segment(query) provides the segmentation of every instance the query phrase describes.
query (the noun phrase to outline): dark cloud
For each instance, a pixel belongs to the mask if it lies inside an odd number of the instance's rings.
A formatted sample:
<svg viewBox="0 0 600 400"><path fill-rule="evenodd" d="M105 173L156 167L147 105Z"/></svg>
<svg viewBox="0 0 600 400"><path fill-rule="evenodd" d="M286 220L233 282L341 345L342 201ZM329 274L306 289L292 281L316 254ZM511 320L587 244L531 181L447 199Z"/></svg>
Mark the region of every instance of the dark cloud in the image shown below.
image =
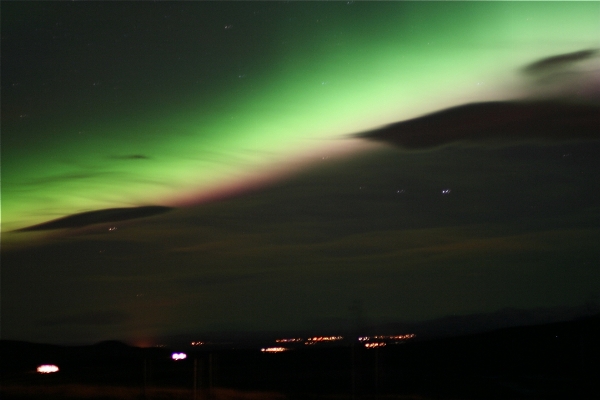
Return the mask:
<svg viewBox="0 0 600 400"><path fill-rule="evenodd" d="M578 102L591 102L596 104L600 102L600 62L600 49L588 49L544 58L526 66L521 70L529 80L527 84L532 95L539 98L571 100Z"/></svg>
<svg viewBox="0 0 600 400"><path fill-rule="evenodd" d="M121 324L129 320L129 316L121 311L113 310L108 310L106 311L94 311L60 317L54 318L50 318L40 321L40 325L45 326L70 325L110 325Z"/></svg>
<svg viewBox="0 0 600 400"><path fill-rule="evenodd" d="M566 141L575 140L595 140L600 138L600 106L592 104L580 104L549 101L532 101L528 102L506 101L504 102L487 102L467 104L447 109L413 119L396 123L377 129L357 134L361 138L388 142L407 149L426 149L461 141L478 142L489 140L515 142L538 140Z"/></svg>
<svg viewBox="0 0 600 400"><path fill-rule="evenodd" d="M58 229L71 228L78 228L101 223L121 221L151 216L165 213L173 209L169 207L159 206L142 206L144 207L121 208L107 209L80 213L24 228L17 230L22 232L31 231L37 231Z"/></svg>
<svg viewBox="0 0 600 400"><path fill-rule="evenodd" d="M416 118L396 123L355 135L363 138L388 142L407 149L426 149L456 142L500 142L512 144L520 142L551 141L596 140L600 138L600 92L594 78L594 69L573 68L575 64L586 61L598 56L600 50L589 49L543 58L524 67L522 71L534 78L535 87L532 99L528 101L513 100L464 104Z"/></svg>
<svg viewBox="0 0 600 400"><path fill-rule="evenodd" d="M528 65L524 68L524 72L531 74L536 74L545 73L557 69L564 68L574 63L581 61L586 60L598 55L600 51L596 49L589 49L580 51L563 54L544 58Z"/></svg>
<svg viewBox="0 0 600 400"><path fill-rule="evenodd" d="M134 160L145 159L149 159L151 158L147 156L142 154L132 154L130 155L122 155L118 156L114 155L109 157L110 159L123 160Z"/></svg>

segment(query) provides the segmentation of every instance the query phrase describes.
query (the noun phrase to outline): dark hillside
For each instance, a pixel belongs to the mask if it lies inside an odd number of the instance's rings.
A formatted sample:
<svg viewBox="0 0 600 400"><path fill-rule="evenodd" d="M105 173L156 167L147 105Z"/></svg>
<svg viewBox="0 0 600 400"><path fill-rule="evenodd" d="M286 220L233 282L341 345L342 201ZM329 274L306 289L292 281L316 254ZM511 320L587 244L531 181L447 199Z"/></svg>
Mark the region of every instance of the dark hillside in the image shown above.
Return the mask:
<svg viewBox="0 0 600 400"><path fill-rule="evenodd" d="M351 399L353 389L355 397L417 395L429 398L462 398L467 399L490 398L589 398L600 389L600 315L573 321L526 327L514 327L486 333L431 340L415 340L376 349L367 349L359 344L327 347L311 346L274 354L263 353L258 349L232 350L218 349L189 352L186 360L175 362L170 359L171 351L165 348L136 348L117 342L104 342L90 346L68 347L3 340L0 344L2 383L4 388L16 385L47 387L54 385L79 384L130 387L143 392L145 387L191 389L193 385L194 357L196 361L197 383L199 389L222 387L246 391L272 391L285 394L291 398L340 395ZM59 373L44 375L34 373L36 366L42 363L52 363L61 367Z"/></svg>

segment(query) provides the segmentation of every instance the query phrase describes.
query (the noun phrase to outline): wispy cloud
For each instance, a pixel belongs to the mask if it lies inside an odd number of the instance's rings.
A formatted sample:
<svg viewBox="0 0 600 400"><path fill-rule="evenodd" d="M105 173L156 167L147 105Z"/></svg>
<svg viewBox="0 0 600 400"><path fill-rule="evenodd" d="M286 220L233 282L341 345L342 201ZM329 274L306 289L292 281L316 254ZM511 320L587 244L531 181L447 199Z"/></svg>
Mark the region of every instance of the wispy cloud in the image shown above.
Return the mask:
<svg viewBox="0 0 600 400"><path fill-rule="evenodd" d="M127 220L146 217L164 213L172 210L172 208L163 206L142 206L144 207L121 208L116 208L93 211L75 214L47 222L23 228L18 230L23 232L71 228L79 228L94 224Z"/></svg>
<svg viewBox="0 0 600 400"><path fill-rule="evenodd" d="M131 154L129 155L115 155L109 156L110 159L121 160L141 160L150 159L150 157L143 154Z"/></svg>

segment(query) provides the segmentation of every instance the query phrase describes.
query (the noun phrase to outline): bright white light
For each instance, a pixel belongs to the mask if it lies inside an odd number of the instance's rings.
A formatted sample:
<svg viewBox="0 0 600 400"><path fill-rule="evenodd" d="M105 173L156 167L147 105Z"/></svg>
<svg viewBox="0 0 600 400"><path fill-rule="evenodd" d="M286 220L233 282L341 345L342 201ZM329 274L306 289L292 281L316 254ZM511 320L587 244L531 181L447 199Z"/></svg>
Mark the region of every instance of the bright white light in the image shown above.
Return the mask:
<svg viewBox="0 0 600 400"><path fill-rule="evenodd" d="M55 365L41 365L37 367L37 372L46 374L47 373L54 373L59 371L59 368Z"/></svg>
<svg viewBox="0 0 600 400"><path fill-rule="evenodd" d="M177 361L178 360L182 360L187 358L187 355L184 353L173 353L172 355L172 359Z"/></svg>

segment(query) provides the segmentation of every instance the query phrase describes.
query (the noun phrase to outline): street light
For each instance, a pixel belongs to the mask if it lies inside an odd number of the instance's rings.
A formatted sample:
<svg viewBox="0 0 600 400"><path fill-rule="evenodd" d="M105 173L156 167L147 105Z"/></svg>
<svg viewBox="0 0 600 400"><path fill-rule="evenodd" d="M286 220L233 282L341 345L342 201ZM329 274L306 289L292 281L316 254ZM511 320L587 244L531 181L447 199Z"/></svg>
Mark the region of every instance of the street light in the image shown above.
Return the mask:
<svg viewBox="0 0 600 400"><path fill-rule="evenodd" d="M46 365L41 365L37 367L37 372L42 374L46 374L58 372L59 370L59 368L55 365L48 365L44 364Z"/></svg>

